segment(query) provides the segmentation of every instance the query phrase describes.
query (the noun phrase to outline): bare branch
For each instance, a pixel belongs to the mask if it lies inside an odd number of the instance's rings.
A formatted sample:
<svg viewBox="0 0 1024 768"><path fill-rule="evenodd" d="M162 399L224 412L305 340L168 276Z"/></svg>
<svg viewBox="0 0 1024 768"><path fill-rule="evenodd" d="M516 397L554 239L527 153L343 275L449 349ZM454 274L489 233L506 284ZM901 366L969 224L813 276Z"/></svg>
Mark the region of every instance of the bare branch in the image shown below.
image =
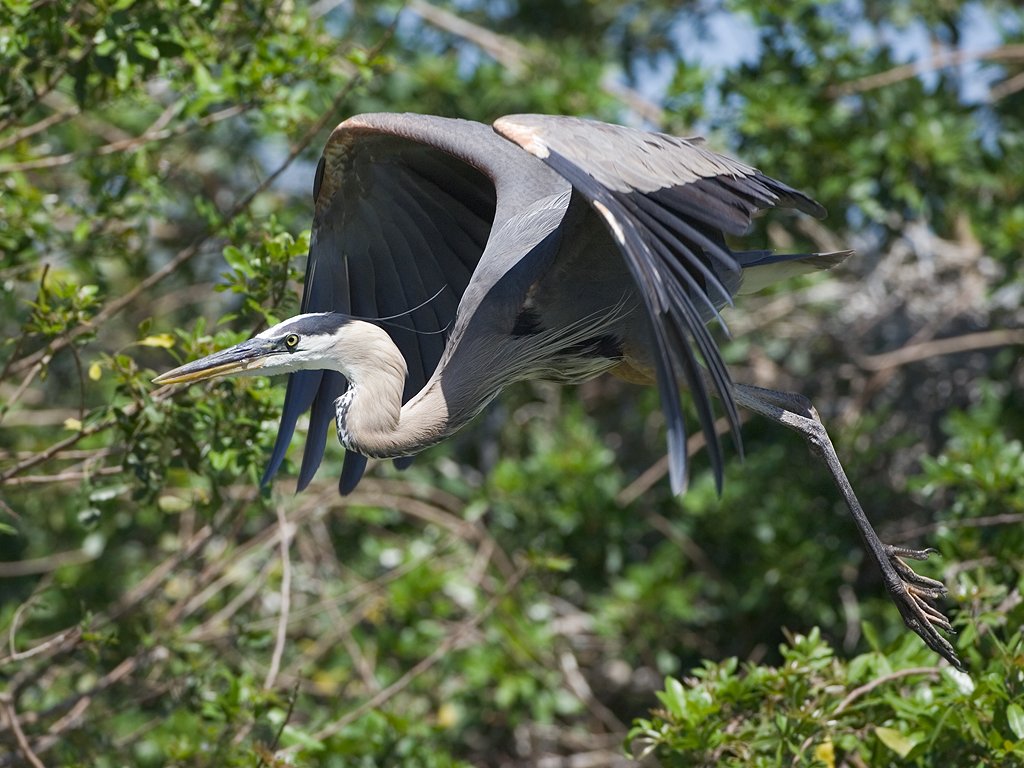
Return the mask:
<svg viewBox="0 0 1024 768"><path fill-rule="evenodd" d="M429 24L472 43L505 67L514 75L521 76L529 66L541 63L541 58L533 53L530 49L509 36L501 35L423 0L410 0L405 7L419 16ZM645 120L656 125L664 125L664 112L661 107L627 85L617 82L611 75L601 78L600 88L620 101Z"/></svg>
<svg viewBox="0 0 1024 768"><path fill-rule="evenodd" d="M526 566L522 564L505 585L501 591L495 594L481 610L454 629L434 650L395 681L334 722L314 734L314 738L321 741L337 734L368 711L379 707L403 690L414 680L428 670L452 650L465 635L486 620L504 597L512 591L526 572ZM294 747L279 751L278 756L283 757L294 750Z"/></svg>
<svg viewBox="0 0 1024 768"><path fill-rule="evenodd" d="M474 44L513 73L517 75L521 74L533 57L529 49L514 39L496 33L486 28L469 21L451 12L433 5L425 0L410 0L405 7L432 25Z"/></svg>
<svg viewBox="0 0 1024 768"><path fill-rule="evenodd" d="M930 71L958 66L971 61L1017 61L1024 60L1024 44L1008 44L985 50L948 50L942 51L928 59L898 66L885 71L833 86L825 91L828 96L835 98L882 88L904 80L913 78Z"/></svg>
<svg viewBox="0 0 1024 768"><path fill-rule="evenodd" d="M573 693L602 724L613 732L625 732L627 728L610 709L598 699L580 669L579 662L572 650L567 648L559 653L558 660L559 666L567 686Z"/></svg>
<svg viewBox="0 0 1024 768"><path fill-rule="evenodd" d="M969 518L939 521L900 532L899 541L908 541L923 535L933 533L937 530L951 528L983 528L1007 525L1018 525L1024 522L1024 513L1002 513L1000 514Z"/></svg>
<svg viewBox="0 0 1024 768"><path fill-rule="evenodd" d="M621 506L629 505L649 490L668 473L669 461L668 456L664 456L617 494L616 503ZM706 438L702 431L689 436L687 440L687 456L692 456L706 446ZM728 421L724 417L717 420L714 426L717 433L721 436L727 434L730 429ZM744 413L741 417L741 424L750 416Z"/></svg>
<svg viewBox="0 0 1024 768"><path fill-rule="evenodd" d="M13 697L7 692L1 692L0 697L0 708L2 708L20 750L32 768L46 768L42 762L33 751L20 725L14 705Z"/></svg>
<svg viewBox="0 0 1024 768"><path fill-rule="evenodd" d="M294 533L295 525L288 522L283 507L279 504L276 509L279 533L279 542L282 572L280 591L280 605L276 638L270 665L264 683L264 688L272 689L279 671L286 641L290 608L291 588L291 571L290 548Z"/></svg>
<svg viewBox="0 0 1024 768"><path fill-rule="evenodd" d="M68 153L43 157L17 163L0 165L0 173L6 173L55 167L68 164L88 156L103 156L133 150L142 145L177 137L196 129L203 128L244 113L254 108L254 104L235 105L215 112L193 121L187 121L170 128L164 126L181 105L177 102L165 111L147 131L137 136L105 144L90 152L82 153Z"/></svg>
<svg viewBox="0 0 1024 768"><path fill-rule="evenodd" d="M150 275L131 290L107 303L91 320L68 330L61 336L54 339L47 347L12 364L11 372L18 373L34 365L46 355L51 355L71 344L75 339L101 326L197 255L205 244L216 235L215 231L211 230L200 236L191 244L180 251L160 269ZM321 118L313 122L306 131L292 147L283 161L259 184L230 210L224 218L225 222L229 222L248 210L256 198L270 187L278 177L288 169L299 155L330 122L335 119L340 106L364 79L358 71L349 79ZM388 38L384 37L371 51L370 60L386 43Z"/></svg>
<svg viewBox="0 0 1024 768"><path fill-rule="evenodd" d="M839 703L833 712L833 716L838 716L859 698L884 684L911 676L920 675L925 675L936 677L941 674L941 668L935 667L916 667L895 671L877 678L853 690Z"/></svg>
<svg viewBox="0 0 1024 768"><path fill-rule="evenodd" d="M990 89L989 98L990 102L998 101L1019 92L1024 89L1024 72L1021 72L995 85Z"/></svg>
<svg viewBox="0 0 1024 768"><path fill-rule="evenodd" d="M79 482L88 478L100 476L111 476L123 473L125 468L121 465L114 465L91 470L69 470L49 475L30 475L22 477L12 477L4 481L4 485L12 486L27 485L48 485L56 483L73 482ZM2 576L2 569L3 563L0 563L0 576Z"/></svg>
<svg viewBox="0 0 1024 768"><path fill-rule="evenodd" d="M46 130L79 114L79 109L75 106L69 109L57 111L31 125L25 127L0 140L0 150L6 149L21 141Z"/></svg>
<svg viewBox="0 0 1024 768"><path fill-rule="evenodd" d="M99 553L89 553L82 549L75 549L42 557L6 562L0 562L0 578L11 578L48 573L68 565L79 565L95 560Z"/></svg>
<svg viewBox="0 0 1024 768"><path fill-rule="evenodd" d="M880 371L905 365L932 357L959 353L1001 346L1024 345L1024 329L1000 329L926 341L915 344L911 344L890 352L858 358L857 362L863 369L871 371Z"/></svg>

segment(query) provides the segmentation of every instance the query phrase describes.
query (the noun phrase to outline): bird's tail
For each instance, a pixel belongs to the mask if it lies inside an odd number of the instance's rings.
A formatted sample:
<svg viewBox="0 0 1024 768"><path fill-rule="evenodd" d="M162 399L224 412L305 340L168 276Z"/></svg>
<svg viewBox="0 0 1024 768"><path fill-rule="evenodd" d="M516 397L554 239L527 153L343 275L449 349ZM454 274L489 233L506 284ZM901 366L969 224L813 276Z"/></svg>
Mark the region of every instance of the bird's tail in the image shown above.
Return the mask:
<svg viewBox="0 0 1024 768"><path fill-rule="evenodd" d="M854 253L851 249L830 253L796 254L780 254L765 250L737 252L734 254L742 269L741 287L735 292L739 295L754 293L761 290L771 284L787 278L820 270L829 269L839 264Z"/></svg>

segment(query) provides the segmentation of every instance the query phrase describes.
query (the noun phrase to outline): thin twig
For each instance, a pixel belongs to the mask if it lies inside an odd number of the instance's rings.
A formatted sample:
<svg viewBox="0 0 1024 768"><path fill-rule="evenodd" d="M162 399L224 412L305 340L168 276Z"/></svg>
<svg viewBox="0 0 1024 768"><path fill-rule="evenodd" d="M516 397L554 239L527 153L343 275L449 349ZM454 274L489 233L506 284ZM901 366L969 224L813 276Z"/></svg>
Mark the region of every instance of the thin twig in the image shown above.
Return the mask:
<svg viewBox="0 0 1024 768"><path fill-rule="evenodd" d="M49 573L62 567L70 565L79 565L95 560L98 554L91 554L82 549L76 549L35 558L0 562L0 578L12 578Z"/></svg>
<svg viewBox="0 0 1024 768"><path fill-rule="evenodd" d="M31 125L25 127L0 140L0 150L6 149L23 140L28 138L72 117L80 112L76 105L70 109L57 111Z"/></svg>
<svg viewBox="0 0 1024 768"><path fill-rule="evenodd" d="M268 746L268 751L272 753L277 747L283 734L285 728L290 721L293 714L295 705L299 694L299 685L297 682L293 687L288 703L288 707L271 743ZM264 764L264 759L262 754L257 764L257 768L261 768Z"/></svg>
<svg viewBox="0 0 1024 768"><path fill-rule="evenodd" d="M254 577L250 577L244 588L240 591L222 608L191 630L186 636L189 641L196 642L201 642L204 636L214 636L213 628L227 625L229 620L259 593L266 581L273 564L272 560L267 562L261 571Z"/></svg>
<svg viewBox="0 0 1024 768"><path fill-rule="evenodd" d="M0 692L0 702L16 741L21 752L32 768L45 768L45 766L33 751L19 723L14 705L13 697L7 692Z"/></svg>
<svg viewBox="0 0 1024 768"><path fill-rule="evenodd" d="M21 477L13 477L5 480L4 484L9 486L51 484L80 481L84 479L100 476L111 476L123 473L125 468L121 465L114 465L93 470L70 470L50 475L32 475ZM0 563L0 577L2 575L3 563Z"/></svg>
<svg viewBox="0 0 1024 768"><path fill-rule="evenodd" d="M894 351L859 358L857 362L861 368L871 371L879 371L905 365L932 357L947 355L995 347L1018 345L1024 345L1024 329L1001 329L965 334L959 336L930 340L915 344L909 344Z"/></svg>
<svg viewBox="0 0 1024 768"><path fill-rule="evenodd" d="M167 115L173 116L171 109L165 110L149 129L138 136L108 143L88 152L52 155L0 166L0 173L7 173L56 167L69 164L85 157L102 156L133 150L145 144L164 140L182 135L190 131L208 126L244 113L252 109L255 104L242 104L229 107L210 114L196 120L184 122L172 128L163 127ZM177 103L171 107L178 107Z"/></svg>
<svg viewBox="0 0 1024 768"><path fill-rule="evenodd" d="M105 430L111 426L117 421L118 417L133 416L141 407L140 403L133 402L119 408L118 414L113 413L105 419L89 426L84 426L74 434L60 441L37 453L32 454L0 473L0 485L6 484L11 478L27 469L44 462L59 455L66 449L74 445L86 437ZM151 394L152 401L158 402L169 396L173 391L173 387L166 387Z"/></svg>
<svg viewBox="0 0 1024 768"><path fill-rule="evenodd" d="M915 667L896 671L873 680L851 691L837 706L833 712L833 716L838 716L859 698L880 686L896 680L915 675L925 675L936 677L941 674L941 668L933 667Z"/></svg>
<svg viewBox="0 0 1024 768"><path fill-rule="evenodd" d="M941 51L928 59L897 66L885 71L833 86L826 90L826 95L834 98L882 88L917 76L926 72L956 66L973 61L1014 61L1024 59L1024 44L1008 44L985 50L971 50Z"/></svg>
<svg viewBox="0 0 1024 768"><path fill-rule="evenodd" d="M998 101L1016 93L1024 89L1024 72L1015 75L995 85L990 89L989 98L990 102Z"/></svg>
<svg viewBox="0 0 1024 768"><path fill-rule="evenodd" d="M668 473L669 465L669 456L664 456L616 495L616 503L620 506L628 506L645 493L658 482ZM689 458L706 446L706 438L703 432L699 432L692 435L687 439L686 451ZM718 419L713 426L719 436L727 434L730 430L729 421L724 417ZM741 425L750 417L744 412L741 416Z"/></svg>
<svg viewBox="0 0 1024 768"><path fill-rule="evenodd" d="M313 738L322 741L339 733L350 724L367 712L382 705L407 687L414 680L433 666L453 649L466 634L478 626L491 615L501 600L512 591L526 572L526 566L522 564L500 591L494 595L480 611L457 627L427 656L411 668L398 679L334 722L318 731ZM277 753L282 758L297 747L291 747Z"/></svg>
<svg viewBox="0 0 1024 768"><path fill-rule="evenodd" d="M65 732L79 727L85 713L99 694L128 678L140 665L155 660L162 660L168 656L167 650L160 645L125 659L109 672L101 677L87 690L68 697L38 716L39 721L58 712L67 710L61 718L47 728L46 735L37 741L36 748L38 752L46 752L59 742Z"/></svg>
<svg viewBox="0 0 1024 768"><path fill-rule="evenodd" d="M214 534L214 528L209 525L205 525L196 532L192 538L186 544L149 573L140 583L118 600L107 616L107 621L112 622L136 605L146 599L162 584L164 580L182 564L200 551L210 540Z"/></svg>
<svg viewBox="0 0 1024 768"><path fill-rule="evenodd" d="M521 74L533 56L528 48L512 38L498 34L491 30L467 20L454 13L433 5L425 0L409 0L405 7L430 24L474 44L515 75Z"/></svg>
<svg viewBox="0 0 1024 768"><path fill-rule="evenodd" d="M141 295L168 277L197 255L205 244L215 236L216 232L212 228L180 251L160 269L150 275L125 294L107 303L92 319L66 331L63 335L56 338L45 348L14 363L11 367L12 372L17 373L36 364L46 354L53 354L72 343L76 338L101 326L132 303ZM283 161L259 184L232 208L224 218L225 224L235 219L247 210L256 198L272 185L279 176L284 173L322 130L334 119L340 106L363 81L362 73L356 73L345 85L329 106L322 117L315 121L292 147ZM385 37L369 52L371 60L386 43L389 38Z"/></svg>
<svg viewBox="0 0 1024 768"><path fill-rule="evenodd" d="M1006 525L1014 525L1024 523L1024 513L1003 513L995 515L951 520L939 521L907 530L899 532L899 541L905 541L946 528L982 528Z"/></svg>
<svg viewBox="0 0 1024 768"><path fill-rule="evenodd" d="M109 427L111 423L104 422L81 430L76 433L17 463L0 474L0 485L5 485L9 479L23 471L47 460L58 454L64 449L76 444L87 436L103 430ZM128 413L130 406L126 406L123 412Z"/></svg>
<svg viewBox="0 0 1024 768"><path fill-rule="evenodd" d="M566 647L558 656L559 666L566 684L573 693L600 722L611 731L616 733L625 732L627 729L617 716L595 696L591 687L580 669L579 662L572 650Z"/></svg>
<svg viewBox="0 0 1024 768"><path fill-rule="evenodd" d="M275 644L270 664L264 683L264 689L272 689L279 671L285 647L290 608L291 576L290 548L295 526L287 521L283 506L278 504L276 510L279 532L279 544L282 571L280 591L280 606Z"/></svg>
<svg viewBox="0 0 1024 768"><path fill-rule="evenodd" d="M516 76L521 76L529 66L543 67L544 59L513 38L495 32L424 0L409 0L405 8L420 16L427 23L475 45ZM639 92L609 75L601 78L598 87L653 124L659 126L664 124L664 110Z"/></svg>
<svg viewBox="0 0 1024 768"><path fill-rule="evenodd" d="M374 672L373 667L359 645L352 631L352 624L348 623L334 602L327 602L325 608L331 615L331 625L339 629L338 634L366 689L373 692L379 691L381 686ZM331 543L332 539L323 518L315 518L307 529L309 542L315 550L310 559L323 561L330 571L330 578L340 582L342 577L341 565Z"/></svg>

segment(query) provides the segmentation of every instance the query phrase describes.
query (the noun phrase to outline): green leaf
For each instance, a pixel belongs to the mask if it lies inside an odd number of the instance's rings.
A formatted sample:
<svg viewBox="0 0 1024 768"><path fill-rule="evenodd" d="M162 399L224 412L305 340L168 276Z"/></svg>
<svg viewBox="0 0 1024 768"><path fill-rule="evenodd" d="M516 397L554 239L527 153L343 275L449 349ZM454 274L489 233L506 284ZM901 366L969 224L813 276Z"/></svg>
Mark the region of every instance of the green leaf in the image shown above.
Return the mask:
<svg viewBox="0 0 1024 768"><path fill-rule="evenodd" d="M140 56L155 61L160 58L160 52L155 45L147 41L140 40L135 42L135 49Z"/></svg>
<svg viewBox="0 0 1024 768"><path fill-rule="evenodd" d="M298 745L309 751L314 751L318 752L324 750L324 745L322 741L296 727L290 725L286 725L282 733L282 742L285 744L291 744Z"/></svg>
<svg viewBox="0 0 1024 768"><path fill-rule="evenodd" d="M881 742L902 758L905 758L915 746L921 742L920 734L906 735L896 729L884 727L876 727L875 732Z"/></svg>
<svg viewBox="0 0 1024 768"><path fill-rule="evenodd" d="M170 334L165 333L161 334L151 335L137 342L142 346L163 348L167 349L172 348L175 344L175 338Z"/></svg>
<svg viewBox="0 0 1024 768"><path fill-rule="evenodd" d="M675 717L680 719L684 717L685 712L687 708L686 693L686 689L680 681L670 677L665 679L665 690L656 694L659 699L668 711Z"/></svg>
<svg viewBox="0 0 1024 768"><path fill-rule="evenodd" d="M1024 709L1016 703L1010 703L1007 707L1006 714L1008 723L1011 730L1018 739L1024 739Z"/></svg>

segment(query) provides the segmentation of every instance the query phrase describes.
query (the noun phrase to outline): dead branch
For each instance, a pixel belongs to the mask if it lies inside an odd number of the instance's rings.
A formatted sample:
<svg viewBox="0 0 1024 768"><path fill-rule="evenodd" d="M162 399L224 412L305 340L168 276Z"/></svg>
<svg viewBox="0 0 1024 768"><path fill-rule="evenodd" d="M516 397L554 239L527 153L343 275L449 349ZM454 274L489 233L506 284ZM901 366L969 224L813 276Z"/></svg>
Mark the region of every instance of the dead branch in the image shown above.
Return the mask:
<svg viewBox="0 0 1024 768"><path fill-rule="evenodd" d="M93 554L81 549L77 549L36 558L5 562L0 562L0 578L12 578L49 573L62 567L70 565L78 565L90 562L96 558L99 553Z"/></svg>
<svg viewBox="0 0 1024 768"><path fill-rule="evenodd" d="M100 327L197 255L201 250L217 233L211 229L181 250L161 268L121 296L108 302L92 319L66 331L60 336L52 340L48 346L12 364L10 370L16 374L36 364L48 355L52 355L71 344L77 338ZM283 161L262 181L231 209L224 218L224 222L230 222L248 210L256 198L269 188L280 175L285 172L314 139L336 116L341 105L364 79L358 71L346 83L321 118L315 120L291 148ZM370 52L369 59L373 60L387 41L386 36Z"/></svg>
<svg viewBox="0 0 1024 768"><path fill-rule="evenodd" d="M953 528L979 528L994 527L1006 525L1018 525L1024 522L1024 513L1004 513L993 515L971 518L937 521L901 532L899 540L906 541L944 529Z"/></svg>
<svg viewBox="0 0 1024 768"><path fill-rule="evenodd" d="M108 143L86 153L69 153L47 156L25 161L0 165L0 173L8 173L56 167L69 164L86 157L95 156L104 156L133 150L145 144L175 138L194 130L204 128L227 119L243 114L253 108L255 104L234 105L210 114L196 120L184 122L171 128L164 127L166 123L181 106L181 102L177 102L161 114L147 130L138 136Z"/></svg>
<svg viewBox="0 0 1024 768"><path fill-rule="evenodd" d="M424 0L409 0L405 7L420 17L429 24L475 45L515 75L520 77L528 67L540 63L540 57L534 54L530 49L509 36L502 35L465 19L456 14L436 6ZM647 121L659 126L664 124L664 112L659 105L651 101L637 91L609 76L601 79L599 87L610 95L616 98Z"/></svg>
<svg viewBox="0 0 1024 768"><path fill-rule="evenodd" d="M295 525L288 522L286 515L280 503L276 508L279 535L281 564L282 570L280 590L280 607L276 637L270 665L264 683L264 688L269 689L273 688L280 667L286 641L289 616L291 592L291 570L290 547L295 531Z"/></svg>
<svg viewBox="0 0 1024 768"><path fill-rule="evenodd" d="M1024 72L1015 75L995 85L990 89L989 98L990 102L995 102L1021 91L1024 90Z"/></svg>
<svg viewBox="0 0 1024 768"><path fill-rule="evenodd" d="M19 130L0 140L0 150L6 149L36 134L44 131L79 114L78 106L65 110L59 110L40 120Z"/></svg>
<svg viewBox="0 0 1024 768"><path fill-rule="evenodd" d="M18 478L10 478L3 483L8 486L31 485L48 485L69 482L79 482L86 479L99 476L114 476L124 472L124 467L120 465L114 465L91 470L70 470L50 475L31 475ZM0 577L3 577L2 564L0 564Z"/></svg>
<svg viewBox="0 0 1024 768"><path fill-rule="evenodd" d="M930 71L958 66L971 61L1017 61L1024 60L1024 44L1008 44L985 50L948 50L942 51L925 60L902 65L848 82L835 85L826 90L826 95L833 98L869 91L889 86L901 81L913 78Z"/></svg>
<svg viewBox="0 0 1024 768"><path fill-rule="evenodd" d="M869 371L881 371L917 362L932 357L955 354L1002 346L1024 345L1024 329L1001 329L974 333L911 344L890 352L857 358L857 364L862 368Z"/></svg>
<svg viewBox="0 0 1024 768"><path fill-rule="evenodd" d="M46 768L33 751L19 723L12 696L7 692L0 692L0 706L15 737L16 742L23 756L33 768Z"/></svg>
<svg viewBox="0 0 1024 768"><path fill-rule="evenodd" d="M526 565L521 565L499 592L495 594L481 610L455 628L434 650L395 681L334 722L319 730L313 737L318 740L324 740L337 734L368 711L379 707L409 686L411 682L428 670L453 649L464 636L477 627L491 615L501 600L513 590L527 570ZM276 753L283 759L295 749L291 747Z"/></svg>
<svg viewBox="0 0 1024 768"><path fill-rule="evenodd" d="M935 677L941 675L941 668L935 667L916 667L895 671L891 673L874 679L850 692L837 706L832 712L833 717L838 716L859 698L884 684L911 676L924 675Z"/></svg>
<svg viewBox="0 0 1024 768"><path fill-rule="evenodd" d="M433 5L425 0L409 0L405 7L422 18L426 22L436 27L468 41L477 46L515 75L521 74L533 56L528 48L512 38L501 35L465 19L451 12Z"/></svg>
<svg viewBox="0 0 1024 768"><path fill-rule="evenodd" d="M664 456L616 495L616 503L620 506L627 506L644 494L668 473L669 461L668 456ZM693 456L706 445L706 438L702 431L690 436L687 440L687 456ZM719 418L714 425L716 433L721 436L729 433L729 424L725 418ZM741 424L749 417L744 413L741 417Z"/></svg>

